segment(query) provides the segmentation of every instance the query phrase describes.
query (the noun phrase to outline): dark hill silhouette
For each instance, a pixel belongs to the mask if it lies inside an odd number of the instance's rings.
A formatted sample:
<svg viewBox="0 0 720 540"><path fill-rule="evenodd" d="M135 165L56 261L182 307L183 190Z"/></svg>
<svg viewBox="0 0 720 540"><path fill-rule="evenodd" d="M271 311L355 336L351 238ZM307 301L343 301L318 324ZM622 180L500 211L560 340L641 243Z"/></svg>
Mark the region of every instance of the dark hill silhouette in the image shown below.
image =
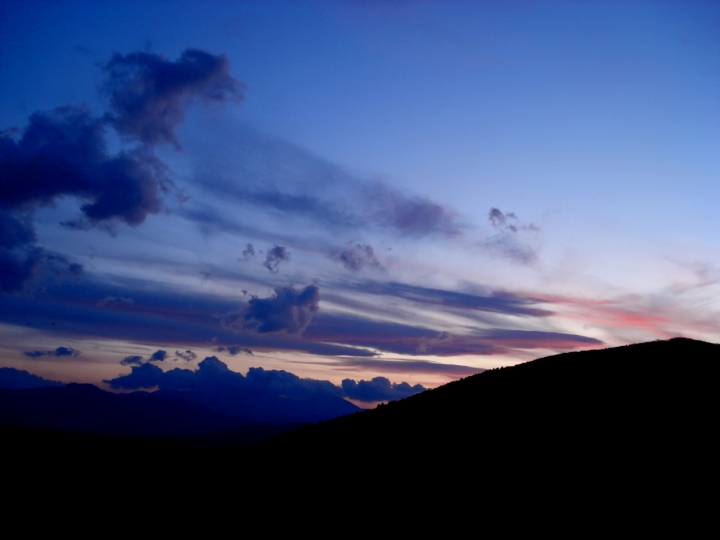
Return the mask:
<svg viewBox="0 0 720 540"><path fill-rule="evenodd" d="M40 428L50 428L63 431L96 433L105 435L159 437L201 435L252 423L247 419L220 413L180 400L145 392L135 392L127 394L113 394L88 384L70 384L60 387L50 387L21 390L0 390L0 424Z"/></svg>
<svg viewBox="0 0 720 540"><path fill-rule="evenodd" d="M13 368L4 367L0 369L0 389L14 389L18 390L43 387L59 386L63 386L65 383L45 379L36 375L31 374L24 370L20 370Z"/></svg>
<svg viewBox="0 0 720 540"><path fill-rule="evenodd" d="M623 515L644 515L646 520L660 519L688 498L697 509L707 507L706 491L712 488L717 468L718 382L720 371L720 346L682 338L607 349L561 354L512 367L487 371L376 409L346 416L273 437L245 449L232 445L232 437L205 437L202 444L192 446L191 441L144 441L8 428L1 430L5 454L23 479L11 485L19 500L30 499L39 483L45 490L78 482L115 499L121 508L129 492L97 486L94 463L86 456L101 456L113 478L152 479L154 506L192 500L214 516L236 516L238 509L268 507L275 515L284 509L362 509L363 516L379 511L398 519L426 517L444 508L444 515L460 516L465 511L482 525L490 508L542 509L565 523L570 516L593 515L591 524ZM506 523L531 519L516 512ZM126 456L144 456L130 461Z"/></svg>
<svg viewBox="0 0 720 540"><path fill-rule="evenodd" d="M447 468L477 480L501 482L500 478L542 478L543 482L571 477L573 470L582 471L582 478L611 476L634 467L635 474L651 474L659 466L667 476L679 458L699 463L711 448L718 450L714 432L719 420L720 345L680 338L601 350L566 353L507 368L487 371L376 409L289 432L258 444L253 455L270 463L283 463L284 474L304 476L302 471L341 470L344 464L352 463L355 473L403 475L406 482L415 473L418 481L430 465L435 471Z"/></svg>

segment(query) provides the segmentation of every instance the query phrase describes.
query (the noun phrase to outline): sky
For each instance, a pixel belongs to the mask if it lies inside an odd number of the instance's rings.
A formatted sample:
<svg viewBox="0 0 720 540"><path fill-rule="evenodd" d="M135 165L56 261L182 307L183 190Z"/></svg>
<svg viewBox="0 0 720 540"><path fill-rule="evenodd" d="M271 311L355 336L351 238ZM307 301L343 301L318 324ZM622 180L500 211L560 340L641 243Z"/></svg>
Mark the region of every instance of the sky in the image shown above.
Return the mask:
<svg viewBox="0 0 720 540"><path fill-rule="evenodd" d="M2 0L0 14L0 364L62 382L86 382L117 389L112 381L153 368L196 370L204 358L214 356L239 373L258 367L344 387L373 383L385 389L368 403L499 367L557 353L682 336L720 342L720 3L709 1L436 1L150 2Z"/></svg>

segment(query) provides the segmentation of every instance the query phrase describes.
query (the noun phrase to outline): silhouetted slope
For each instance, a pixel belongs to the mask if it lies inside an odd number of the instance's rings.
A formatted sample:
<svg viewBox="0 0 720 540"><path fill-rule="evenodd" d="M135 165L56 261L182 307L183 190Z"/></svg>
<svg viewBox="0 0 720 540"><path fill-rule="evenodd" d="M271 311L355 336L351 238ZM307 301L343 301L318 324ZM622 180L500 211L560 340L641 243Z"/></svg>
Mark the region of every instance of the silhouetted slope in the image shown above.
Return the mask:
<svg viewBox="0 0 720 540"><path fill-rule="evenodd" d="M61 387L51 387L22 390L0 390L0 424L71 431L88 432L107 435L126 436L188 436L204 434L227 429L250 423L245 419L223 414L177 399L173 399L144 392L135 392L128 394L113 394L87 384L71 384Z"/></svg>
<svg viewBox="0 0 720 540"><path fill-rule="evenodd" d="M422 520L441 511L446 518L472 520L483 530L491 508L513 511L504 526L529 520L527 510L540 509L559 524L584 518L584 528L624 516L657 521L689 500L693 508L707 508L716 478L720 345L677 339L602 350L562 354L509 368L488 371L394 403L282 434L245 449L232 445L233 431L193 440L145 440L0 427L0 442L12 469L3 479L17 500L31 500L40 485L45 498L60 499L67 484L87 489L86 502L101 493L99 505L116 509L136 499L138 486L151 482L153 507L176 512L179 502L191 501L199 520L236 519L238 514L268 510L277 521L287 509L299 511L302 519L342 508L372 516L380 512L396 520Z"/></svg>
<svg viewBox="0 0 720 540"><path fill-rule="evenodd" d="M600 471L635 460L669 459L671 446L687 458L689 447L697 455L714 444L714 427L718 422L718 386L720 369L720 345L685 339L674 339L615 348L562 354L503 369L491 370L379 408L281 435L258 445L257 455L268 461L287 463L288 469L334 469L351 462L355 470L402 471L415 466L418 474L430 464L463 468L482 465L487 476L490 464L535 470L530 464L566 470L570 467L585 467L590 459Z"/></svg>
<svg viewBox="0 0 720 540"><path fill-rule="evenodd" d="M359 411L359 407L339 397L317 393L300 396L292 396L282 395L263 389L224 387L220 385L216 387L204 388L200 391L192 390L159 390L155 394L181 400L225 414L242 417L256 423L266 423L280 425L291 423L313 423L327 420Z"/></svg>
<svg viewBox="0 0 720 540"><path fill-rule="evenodd" d="M64 383L47 379L31 374L24 370L20 370L13 368L4 367L0 369L0 389L13 389L18 390L34 388L57 386L63 386Z"/></svg>

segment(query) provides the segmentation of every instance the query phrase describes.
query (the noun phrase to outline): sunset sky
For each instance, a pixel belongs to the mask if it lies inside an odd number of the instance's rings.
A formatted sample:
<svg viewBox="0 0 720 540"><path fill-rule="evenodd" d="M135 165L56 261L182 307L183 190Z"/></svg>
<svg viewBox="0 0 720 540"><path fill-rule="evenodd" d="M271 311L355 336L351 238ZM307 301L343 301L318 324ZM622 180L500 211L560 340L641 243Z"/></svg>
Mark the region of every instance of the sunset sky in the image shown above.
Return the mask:
<svg viewBox="0 0 720 540"><path fill-rule="evenodd" d="M194 369L203 358L213 355L241 374L255 366L333 382L386 377L390 382L431 387L486 369L568 351L684 336L718 343L720 333L720 3L713 1L315 1L311 2L11 1L0 1L0 364L56 380L99 384L151 362L162 368Z"/></svg>

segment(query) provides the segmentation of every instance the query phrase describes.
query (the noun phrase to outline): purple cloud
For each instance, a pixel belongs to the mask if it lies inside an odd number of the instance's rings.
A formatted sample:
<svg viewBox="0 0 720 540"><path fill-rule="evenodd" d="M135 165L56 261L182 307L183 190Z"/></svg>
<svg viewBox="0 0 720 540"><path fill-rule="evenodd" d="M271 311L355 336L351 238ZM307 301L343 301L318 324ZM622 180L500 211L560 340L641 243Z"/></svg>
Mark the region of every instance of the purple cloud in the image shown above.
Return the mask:
<svg viewBox="0 0 720 540"><path fill-rule="evenodd" d="M319 309L319 287L311 285L298 292L294 287L279 287L275 289L275 294L268 299L253 298L249 301L247 309L241 314L231 314L226 317L225 323L231 327L254 330L259 333L278 332L283 331L293 335L303 332L308 326Z"/></svg>
<svg viewBox="0 0 720 540"><path fill-rule="evenodd" d="M366 244L356 244L350 248L343 250L341 253L331 256L332 259L341 264L347 269L356 272L368 267L378 267L379 263L371 246Z"/></svg>
<svg viewBox="0 0 720 540"><path fill-rule="evenodd" d="M123 136L139 140L146 145L169 143L179 149L180 145L173 130L184 120L184 108L193 102L220 103L231 100L242 101L244 86L230 75L228 58L224 55L214 55L198 49L186 49L177 61L173 62L160 55L146 52L137 52L126 55L115 54L104 68L107 77L103 89L110 99L111 111L106 117L116 130Z"/></svg>
<svg viewBox="0 0 720 540"><path fill-rule="evenodd" d="M384 377L376 377L369 381L362 380L358 382L352 379L344 379L342 382L342 388L347 396L352 399L365 402L382 401L388 401L406 398L426 390L426 388L419 384L412 386L406 382L398 383L391 383L390 380Z"/></svg>
<svg viewBox="0 0 720 540"><path fill-rule="evenodd" d="M143 356L133 355L132 356L128 356L123 359L120 363L120 364L124 366L131 365L141 365L143 362Z"/></svg>
<svg viewBox="0 0 720 540"><path fill-rule="evenodd" d="M278 273L279 271L278 267L282 263L286 263L290 261L291 254L287 250L285 247L276 245L269 249L266 255L266 260L263 262L263 266L268 269L272 273Z"/></svg>
<svg viewBox="0 0 720 540"><path fill-rule="evenodd" d="M173 130L183 120L184 107L195 101L210 103L242 98L242 85L230 76L227 58L188 48L177 62L170 62L158 55L143 52L114 56L104 68L106 76L102 89L110 99L111 111L97 118L85 107L66 106L31 115L27 128L0 131L0 233L0 289L6 292L17 291L36 274L38 268L48 262L49 254L34 246L36 236L32 220L35 209L52 204L60 197L75 197L82 202L80 218L63 223L68 228L82 230L97 226L113 231L113 222L119 221L135 227L144 222L148 214L161 212L163 198L171 192L178 193L169 176L166 165L153 154L152 146L160 142L169 142L180 148ZM109 123L122 136L141 142L136 148L112 155L108 152L105 129ZM70 273L77 273L79 265L67 268Z"/></svg>
<svg viewBox="0 0 720 540"><path fill-rule="evenodd" d="M22 353L27 356L32 358L36 358L44 356L64 357L73 356L77 356L81 353L74 349L66 347L61 346L53 350L41 351L39 350L26 352Z"/></svg>

